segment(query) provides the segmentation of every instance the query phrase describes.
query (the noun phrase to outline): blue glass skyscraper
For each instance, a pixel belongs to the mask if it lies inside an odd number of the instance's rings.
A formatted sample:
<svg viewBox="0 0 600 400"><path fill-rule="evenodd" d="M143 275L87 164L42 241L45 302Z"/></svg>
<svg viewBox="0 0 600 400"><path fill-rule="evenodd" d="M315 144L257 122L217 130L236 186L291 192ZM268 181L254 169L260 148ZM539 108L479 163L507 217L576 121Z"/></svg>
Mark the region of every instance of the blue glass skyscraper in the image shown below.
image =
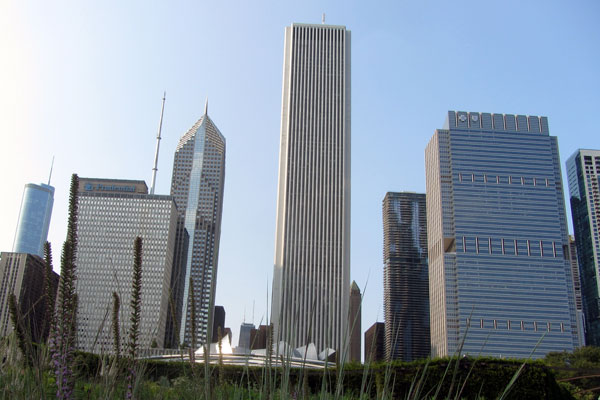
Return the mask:
<svg viewBox="0 0 600 400"><path fill-rule="evenodd" d="M600 346L600 243L600 150L593 150L579 149L566 161L569 184L570 200L577 251L577 255L580 272L582 300L586 324L586 344Z"/></svg>
<svg viewBox="0 0 600 400"><path fill-rule="evenodd" d="M53 204L54 187L44 184L26 184L24 190L13 248L13 252L34 254L43 257L44 255L44 244L47 240L48 233Z"/></svg>
<svg viewBox="0 0 600 400"><path fill-rule="evenodd" d="M450 111L444 129L437 130L426 148L427 214L432 356L454 355L459 349L462 354L481 354L499 357L527 357L543 337L533 357L540 357L551 351L572 351L578 341L573 282L568 255L568 237L557 138L549 135L547 117ZM458 347L465 338L463 349Z"/></svg>

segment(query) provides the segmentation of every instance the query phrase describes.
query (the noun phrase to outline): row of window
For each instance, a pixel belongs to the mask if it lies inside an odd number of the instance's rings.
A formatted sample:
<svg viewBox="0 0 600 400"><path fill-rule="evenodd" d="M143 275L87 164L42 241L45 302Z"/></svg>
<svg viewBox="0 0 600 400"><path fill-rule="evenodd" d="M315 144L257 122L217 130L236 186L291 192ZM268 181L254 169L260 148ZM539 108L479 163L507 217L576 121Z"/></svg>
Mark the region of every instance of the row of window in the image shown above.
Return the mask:
<svg viewBox="0 0 600 400"><path fill-rule="evenodd" d="M549 187L551 183L548 178L544 178L516 176L489 175L487 174L479 175L474 173L468 174L458 173L459 182L481 182L485 183L508 184L513 184L528 185Z"/></svg>
<svg viewBox="0 0 600 400"><path fill-rule="evenodd" d="M536 321L530 322L523 321L501 320L493 319L495 320L473 319L467 317L466 322L467 326L473 328L473 327L482 329L487 328L513 330L517 330L526 331L531 330L536 331L546 331L550 332L558 330L563 333L565 332L564 322L554 326L551 322L540 322Z"/></svg>
<svg viewBox="0 0 600 400"><path fill-rule="evenodd" d="M472 243L470 239L463 235L462 240L462 252L465 253L475 251L476 254L484 254L521 255L546 257L550 256L556 258L558 253L557 242L544 242L543 240L507 239L504 238L500 239L485 238L475 237L474 249L469 248L467 241Z"/></svg>

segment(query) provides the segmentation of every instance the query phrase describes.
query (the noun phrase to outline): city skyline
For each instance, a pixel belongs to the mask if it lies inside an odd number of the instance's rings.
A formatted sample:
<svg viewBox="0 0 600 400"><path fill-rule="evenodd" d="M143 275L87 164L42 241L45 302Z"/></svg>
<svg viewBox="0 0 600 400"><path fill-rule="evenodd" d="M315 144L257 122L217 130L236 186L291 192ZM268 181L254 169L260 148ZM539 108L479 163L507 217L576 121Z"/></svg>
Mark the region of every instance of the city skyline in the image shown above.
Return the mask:
<svg viewBox="0 0 600 400"><path fill-rule="evenodd" d="M169 194L173 153L181 134L201 114L206 96L211 97L211 115L228 138L228 159L216 304L224 304L236 340L239 325L256 303L254 324L265 323L272 276L281 98L283 28L293 22L319 23L324 12L327 24L346 25L353 33L352 64L353 68L352 277L364 293L362 327L383 320L383 281L381 257L381 197L388 191L425 191L424 148L433 130L441 125L448 108L549 116L552 135L558 137L562 164L577 148L598 148L595 116L600 104L600 79L596 70L599 55L591 50L600 42L600 29L594 21L600 10L598 2L585 1L574 7L538 1L495 4L467 1L457 4L384 2L375 7L360 3L307 1L296 5L284 3L176 5L108 2L100 4L56 4L3 3L0 21L6 32L0 39L7 61L0 66L0 85L6 90L0 100L3 194L0 205L1 220L0 249L11 250L24 183L43 181L53 154L57 154L52 183L57 189L49 237L55 249L60 248L65 237L68 190L71 174L150 180L163 90L167 90L156 193ZM195 22L198 15L211 16L200 26Z"/></svg>

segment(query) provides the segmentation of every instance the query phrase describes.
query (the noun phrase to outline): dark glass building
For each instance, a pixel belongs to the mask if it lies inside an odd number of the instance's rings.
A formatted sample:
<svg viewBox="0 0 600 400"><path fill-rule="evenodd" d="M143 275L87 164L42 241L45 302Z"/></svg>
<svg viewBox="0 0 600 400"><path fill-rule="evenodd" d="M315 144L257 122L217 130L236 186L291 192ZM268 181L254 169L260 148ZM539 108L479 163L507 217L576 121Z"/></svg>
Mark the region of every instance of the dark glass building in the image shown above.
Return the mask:
<svg viewBox="0 0 600 400"><path fill-rule="evenodd" d="M585 335L587 345L600 346L600 265L599 261L600 251L600 150L586 150L580 149L573 154L566 163L569 183L570 200L580 273L582 300L586 324L586 331Z"/></svg>
<svg viewBox="0 0 600 400"><path fill-rule="evenodd" d="M427 255L426 200L425 194L403 192L399 193L388 192L383 200L384 262L384 305L385 327L385 346L386 360L412 361L416 359L428 357L430 352L428 264Z"/></svg>

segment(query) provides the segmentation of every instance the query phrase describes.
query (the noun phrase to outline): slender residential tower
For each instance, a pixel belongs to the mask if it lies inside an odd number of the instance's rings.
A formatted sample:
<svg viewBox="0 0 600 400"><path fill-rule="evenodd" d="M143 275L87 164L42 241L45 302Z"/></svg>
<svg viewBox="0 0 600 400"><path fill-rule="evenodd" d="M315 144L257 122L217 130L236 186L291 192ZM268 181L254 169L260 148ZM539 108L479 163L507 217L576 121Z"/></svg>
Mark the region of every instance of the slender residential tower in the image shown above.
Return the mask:
<svg viewBox="0 0 600 400"><path fill-rule="evenodd" d="M180 341L188 345L192 345L191 326L191 315L192 307L190 282L193 281L194 302L196 313L196 337L198 345L205 343L212 332L212 312L214 305L218 261L225 171L225 139L207 114L207 101L204 114L180 140L175 152L171 189L171 194L175 199L180 217L189 236L189 245L185 270L182 317L180 327Z"/></svg>
<svg viewBox="0 0 600 400"><path fill-rule="evenodd" d="M557 138L549 135L547 117L455 111L448 111L445 128L436 130L426 149L427 226L428 238L431 349L433 357L451 356L456 353L511 358L528 358L534 349L533 358L542 357L549 352L571 351L579 341L572 271L568 256L569 247L566 216Z"/></svg>
<svg viewBox="0 0 600 400"><path fill-rule="evenodd" d="M285 30L279 175L273 285L272 321L276 340L288 342L294 348L313 342L320 352L329 347L347 354L348 340L348 307L350 288L350 32L343 26L293 24Z"/></svg>
<svg viewBox="0 0 600 400"><path fill-rule="evenodd" d="M426 202L425 194L405 192L388 192L383 200L384 264L384 305L385 327L385 351L387 361L395 360L412 361L421 358L427 358L430 352L429 301Z"/></svg>
<svg viewBox="0 0 600 400"><path fill-rule="evenodd" d="M579 149L569 158L566 164L568 174L571 208L581 283L581 290L586 330L586 344L600 346L600 150Z"/></svg>

